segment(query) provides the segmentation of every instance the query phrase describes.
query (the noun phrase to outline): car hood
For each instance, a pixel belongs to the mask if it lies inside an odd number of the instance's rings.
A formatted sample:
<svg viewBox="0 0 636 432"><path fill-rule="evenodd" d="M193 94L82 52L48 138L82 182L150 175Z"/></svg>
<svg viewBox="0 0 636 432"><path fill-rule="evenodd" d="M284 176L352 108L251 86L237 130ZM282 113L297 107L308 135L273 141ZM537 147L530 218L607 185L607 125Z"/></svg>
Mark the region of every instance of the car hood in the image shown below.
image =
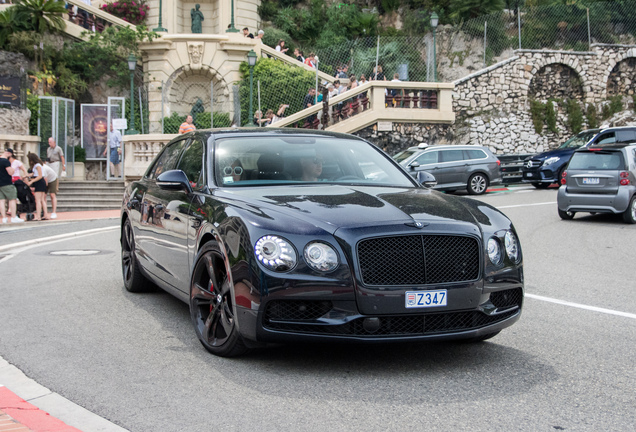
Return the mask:
<svg viewBox="0 0 636 432"><path fill-rule="evenodd" d="M226 189L215 194L219 197L224 196L234 204L251 210L257 217L280 221L279 214L304 221L332 233L341 228L353 228L365 226L376 226L390 223L414 221L452 223L462 222L476 225L483 213L475 214L479 206L465 204L473 200L454 197L426 189L336 185L312 186L242 188Z"/></svg>
<svg viewBox="0 0 636 432"><path fill-rule="evenodd" d="M542 160L542 161L551 157L561 157L570 156L578 149L574 148L568 148L564 149L556 149L539 154L531 157L532 160Z"/></svg>

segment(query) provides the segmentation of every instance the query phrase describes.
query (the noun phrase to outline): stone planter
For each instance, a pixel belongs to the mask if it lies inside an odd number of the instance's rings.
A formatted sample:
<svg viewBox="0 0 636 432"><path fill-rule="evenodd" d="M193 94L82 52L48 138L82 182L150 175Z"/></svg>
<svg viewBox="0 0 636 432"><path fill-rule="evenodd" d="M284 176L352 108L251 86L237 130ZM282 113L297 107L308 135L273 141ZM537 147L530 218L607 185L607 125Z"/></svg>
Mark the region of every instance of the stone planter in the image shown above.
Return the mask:
<svg viewBox="0 0 636 432"><path fill-rule="evenodd" d="M67 176L66 178L62 178L63 180L65 179L70 180L81 181L86 180L85 164L82 162L74 162L74 175L73 177Z"/></svg>

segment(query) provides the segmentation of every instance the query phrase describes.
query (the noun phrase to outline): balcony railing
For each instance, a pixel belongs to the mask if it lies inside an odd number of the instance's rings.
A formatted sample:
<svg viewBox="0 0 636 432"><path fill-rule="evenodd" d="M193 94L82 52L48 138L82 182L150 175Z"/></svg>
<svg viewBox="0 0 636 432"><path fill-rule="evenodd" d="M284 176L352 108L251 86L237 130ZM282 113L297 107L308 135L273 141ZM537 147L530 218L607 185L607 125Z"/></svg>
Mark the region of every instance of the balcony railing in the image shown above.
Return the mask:
<svg viewBox="0 0 636 432"><path fill-rule="evenodd" d="M323 102L301 111L268 126L271 127L293 127L311 129L320 129L351 133L361 129L379 121L396 121L408 123L452 123L455 118L452 108L452 91L455 86L451 83L391 82L381 81L371 81Z"/></svg>

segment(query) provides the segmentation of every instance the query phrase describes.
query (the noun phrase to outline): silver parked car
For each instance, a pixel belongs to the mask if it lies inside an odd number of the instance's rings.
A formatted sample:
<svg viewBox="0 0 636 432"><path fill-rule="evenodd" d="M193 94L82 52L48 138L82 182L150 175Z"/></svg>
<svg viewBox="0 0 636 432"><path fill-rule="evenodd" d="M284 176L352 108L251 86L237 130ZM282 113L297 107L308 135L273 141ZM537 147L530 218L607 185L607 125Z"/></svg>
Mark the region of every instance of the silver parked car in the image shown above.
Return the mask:
<svg viewBox="0 0 636 432"><path fill-rule="evenodd" d="M411 147L392 157L409 172L412 176L417 178L417 173L423 171L429 172L435 177L437 184L433 189L448 191L466 189L469 194L476 195L485 193L489 185L502 183L502 178L500 172L500 161L490 150L483 146L471 145L430 145L422 144L416 147Z"/></svg>
<svg viewBox="0 0 636 432"><path fill-rule="evenodd" d="M636 223L636 142L630 143L597 145L577 150L574 154L562 176L561 183L558 193L558 214L563 219L572 219L576 212L605 213L622 214L625 222L632 224Z"/></svg>

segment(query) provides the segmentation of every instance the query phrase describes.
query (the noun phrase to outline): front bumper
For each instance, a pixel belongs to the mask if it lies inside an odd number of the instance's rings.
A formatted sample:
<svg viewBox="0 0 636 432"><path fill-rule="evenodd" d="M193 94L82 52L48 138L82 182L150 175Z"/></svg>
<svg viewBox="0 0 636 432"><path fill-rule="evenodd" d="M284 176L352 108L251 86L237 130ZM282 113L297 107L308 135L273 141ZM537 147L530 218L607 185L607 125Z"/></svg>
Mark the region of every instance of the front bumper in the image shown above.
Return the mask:
<svg viewBox="0 0 636 432"><path fill-rule="evenodd" d="M556 173L550 170L545 169L541 170L542 169L526 170L524 169L522 172L522 183L557 183L559 180Z"/></svg>
<svg viewBox="0 0 636 432"><path fill-rule="evenodd" d="M619 214L625 212L628 208L631 198L636 191L635 187L618 187L618 194L575 194L567 192L567 187L560 187L557 196L558 209L562 211L579 212L612 213Z"/></svg>
<svg viewBox="0 0 636 432"><path fill-rule="evenodd" d="M355 301L304 300L273 300L266 303L258 310L239 307L242 333L246 338L260 342L275 342L333 340L367 342L427 340L445 340L477 337L499 331L514 324L520 317L523 303L523 288L519 287L482 294L483 301L477 308L458 310L428 310L424 313L381 315L365 315L358 313ZM257 330L253 334L250 329Z"/></svg>

